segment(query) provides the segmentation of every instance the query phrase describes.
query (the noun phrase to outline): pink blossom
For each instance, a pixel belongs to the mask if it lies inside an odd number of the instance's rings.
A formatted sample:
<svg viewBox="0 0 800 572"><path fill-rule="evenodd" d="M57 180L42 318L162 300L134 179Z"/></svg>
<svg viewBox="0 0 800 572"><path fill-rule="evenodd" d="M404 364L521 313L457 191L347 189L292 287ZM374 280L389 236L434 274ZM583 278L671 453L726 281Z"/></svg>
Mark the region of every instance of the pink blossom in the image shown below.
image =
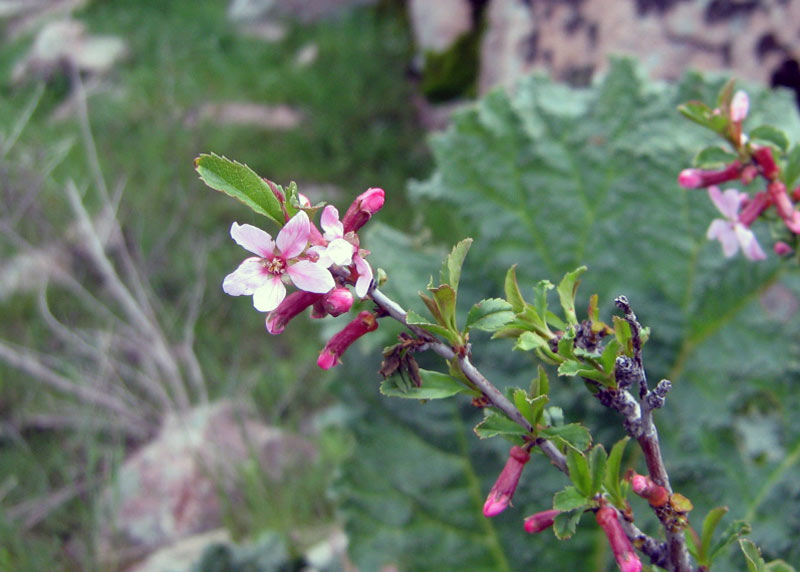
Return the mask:
<svg viewBox="0 0 800 572"><path fill-rule="evenodd" d="M271 334L276 335L282 333L289 321L295 317L307 308L322 299L322 294L314 293L298 290L286 296L276 309L272 311L267 315L266 322L267 331Z"/></svg>
<svg viewBox="0 0 800 572"><path fill-rule="evenodd" d="M385 200L385 193L383 189L377 188L370 188L355 199L346 212L343 218L343 226L345 232L356 232L377 212L382 208Z"/></svg>
<svg viewBox="0 0 800 572"><path fill-rule="evenodd" d="M231 228L231 236L239 245L258 256L245 259L234 272L225 277L222 288L227 294L235 296L252 295L255 308L263 312L271 311L278 307L286 295L285 281L291 281L298 289L315 293L326 293L335 286L334 279L324 265L301 258L307 247L310 231L310 222L305 211L300 211L280 230L275 241L267 232L248 224L240 225L234 222Z"/></svg>
<svg viewBox="0 0 800 572"><path fill-rule="evenodd" d="M735 93L731 101L730 108L730 119L734 122L742 122L747 116L749 108L749 99L746 93L740 90Z"/></svg>
<svg viewBox="0 0 800 572"><path fill-rule="evenodd" d="M320 224L323 230L323 237L329 243L324 247L314 247L314 251L318 253L320 263L327 266L333 265L344 266L351 264L354 253L358 248L349 241L345 239L344 234L343 226L339 218L338 210L333 205L328 205L323 210L320 221Z"/></svg>
<svg viewBox="0 0 800 572"><path fill-rule="evenodd" d="M793 248L787 243L782 241L778 241L773 245L773 249L776 254L780 256L785 256L790 254L793 252Z"/></svg>
<svg viewBox="0 0 800 572"><path fill-rule="evenodd" d="M605 505L596 512L596 520L606 534L608 541L621 572L641 572L642 566L638 556L635 552L631 542L625 533L620 522L619 522L616 509Z"/></svg>
<svg viewBox="0 0 800 572"><path fill-rule="evenodd" d="M705 170L694 168L685 169L678 175L678 182L681 187L689 189L701 188L737 179L742 173L743 167L737 159L720 170Z"/></svg>
<svg viewBox="0 0 800 572"><path fill-rule="evenodd" d="M747 195L731 188L723 192L718 188L714 186L708 188L710 198L720 212L724 215L725 219L714 219L707 230L707 238L711 240L719 240L722 246L723 252L726 257L733 257L740 247L745 257L753 261L765 259L766 255L761 248L753 232L746 226L739 221L738 215L741 205L747 199Z"/></svg>
<svg viewBox="0 0 800 572"><path fill-rule="evenodd" d="M359 298L364 298L367 294L373 278L373 272L369 264L359 255L355 255L353 258L358 276L355 286L356 293Z"/></svg>
<svg viewBox="0 0 800 572"><path fill-rule="evenodd" d="M338 287L325 294L322 301L323 307L326 313L332 316L338 316L349 311L352 306L354 300L350 290L344 287Z"/></svg>
<svg viewBox="0 0 800 572"><path fill-rule="evenodd" d="M340 358L350 345L362 336L378 328L377 316L369 311L361 311L356 318L351 321L340 331L331 338L321 352L317 361L318 366L322 369L329 369L340 363Z"/></svg>
<svg viewBox="0 0 800 572"><path fill-rule="evenodd" d="M552 526L555 518L562 511L551 509L534 514L524 519L524 527L525 531L531 534L541 532Z"/></svg>
<svg viewBox="0 0 800 572"><path fill-rule="evenodd" d="M492 488L485 502L483 509L484 516L488 517L492 517L504 511L509 505L516 489L523 469L525 465L530 459L530 452L519 446L513 446L509 453L509 457L504 467Z"/></svg>

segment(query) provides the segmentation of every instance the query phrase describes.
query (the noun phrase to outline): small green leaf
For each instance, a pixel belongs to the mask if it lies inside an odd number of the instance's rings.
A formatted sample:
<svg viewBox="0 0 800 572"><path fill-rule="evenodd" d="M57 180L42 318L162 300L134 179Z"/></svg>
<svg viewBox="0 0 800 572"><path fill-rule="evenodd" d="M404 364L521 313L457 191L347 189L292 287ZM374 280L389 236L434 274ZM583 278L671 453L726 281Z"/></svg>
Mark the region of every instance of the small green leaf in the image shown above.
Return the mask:
<svg viewBox="0 0 800 572"><path fill-rule="evenodd" d="M513 400L516 407L534 428L538 424L543 412L545 406L549 400L548 396L542 395L532 398L522 389L516 389L513 393Z"/></svg>
<svg viewBox="0 0 800 572"><path fill-rule="evenodd" d="M709 562L713 562L720 553L728 547L740 537L751 532L751 526L745 520L736 520L730 524L720 537L720 538L714 545L708 555Z"/></svg>
<svg viewBox="0 0 800 572"><path fill-rule="evenodd" d="M466 330L475 329L491 332L495 332L514 319L514 313L511 304L505 300L497 298L483 300L475 304L470 310L467 317Z"/></svg>
<svg viewBox="0 0 800 572"><path fill-rule="evenodd" d="M736 81L734 77L726 81L726 82L720 90L717 97L717 107L721 110L727 110L730 106L733 97Z"/></svg>
<svg viewBox="0 0 800 572"><path fill-rule="evenodd" d="M567 486L566 488L556 493L553 500L553 509L564 512L574 510L578 508L585 507L589 502L586 496L582 494L573 486Z"/></svg>
<svg viewBox="0 0 800 572"><path fill-rule="evenodd" d="M443 338L454 344L460 343L460 335L442 326L436 324L432 324L423 317L409 309L406 318L406 322L410 325L416 326L425 330L435 335Z"/></svg>
<svg viewBox="0 0 800 572"><path fill-rule="evenodd" d="M590 452L589 457L589 461L591 477L591 492L590 496L592 496L600 491L605 478L608 458L605 450L603 446L598 443Z"/></svg>
<svg viewBox="0 0 800 572"><path fill-rule="evenodd" d="M580 276L587 270L587 266L581 266L575 270L566 274L558 285L557 290L561 305L564 311L566 320L568 324L577 324L578 322L575 311L575 298L580 281Z"/></svg>
<svg viewBox="0 0 800 572"><path fill-rule="evenodd" d="M540 320L547 315L547 292L555 287L549 280L540 280L533 289L534 291L534 298L533 309Z"/></svg>
<svg viewBox="0 0 800 572"><path fill-rule="evenodd" d="M464 392L469 391L461 381L446 374L435 371L420 369L419 373L423 384L419 387L405 387L398 385L394 380L399 376L393 376L383 381L380 386L380 392L386 396L425 400L445 398Z"/></svg>
<svg viewBox="0 0 800 572"><path fill-rule="evenodd" d="M591 435L586 427L576 423L564 425L547 427L539 432L539 436L552 440L556 440L567 443L573 447L582 450L587 449L591 442ZM547 410L548 412L555 408L552 407Z"/></svg>
<svg viewBox="0 0 800 572"><path fill-rule="evenodd" d="M616 358L621 348L620 342L615 337L607 343L599 359L599 362L604 372L613 378L616 362Z"/></svg>
<svg viewBox="0 0 800 572"><path fill-rule="evenodd" d="M534 332L526 331L519 336L513 348L514 350L531 351L541 347L549 345L546 340Z"/></svg>
<svg viewBox="0 0 800 572"><path fill-rule="evenodd" d="M494 437L499 435L508 436L517 436L521 437L529 433L525 429L503 415L491 410L483 420L474 427L474 431L478 437L482 439Z"/></svg>
<svg viewBox="0 0 800 572"><path fill-rule="evenodd" d="M624 319L618 316L612 316L615 336L621 347L630 356L632 352L632 334L630 324Z"/></svg>
<svg viewBox="0 0 800 572"><path fill-rule="evenodd" d="M678 106L678 111L687 118L705 127L710 127L710 123L709 119L712 111L709 106L702 102L698 101L690 101Z"/></svg>
<svg viewBox="0 0 800 572"><path fill-rule="evenodd" d="M519 313L524 309L526 304L519 288L516 276L516 264L507 271L504 286L506 299L511 304L513 311Z"/></svg>
<svg viewBox="0 0 800 572"><path fill-rule="evenodd" d="M545 422L549 425L556 427L560 427L564 426L564 416L562 408L556 406L552 406L547 408L545 412ZM583 447L581 450L585 449L587 447Z"/></svg>
<svg viewBox="0 0 800 572"><path fill-rule="evenodd" d="M698 168L709 169L718 168L727 165L736 160L738 156L730 151L718 145L713 145L704 148L696 154L693 160L693 165Z"/></svg>
<svg viewBox="0 0 800 572"><path fill-rule="evenodd" d="M457 292L459 284L463 263L473 241L470 237L462 240L454 246L451 252L446 258L443 264L440 274L441 283L450 286L454 292Z"/></svg>
<svg viewBox="0 0 800 572"><path fill-rule="evenodd" d="M558 539L563 540L570 538L575 533L577 525L585 512L585 508L578 508L574 510L558 514L555 518L553 528L555 534Z"/></svg>
<svg viewBox="0 0 800 572"><path fill-rule="evenodd" d="M622 459L626 445L630 438L627 436L614 444L608 457L606 472L606 476L604 482L605 487L610 493L615 504L621 504L625 501L620 484L621 477L620 472Z"/></svg>
<svg viewBox="0 0 800 572"><path fill-rule="evenodd" d="M728 507L717 507L709 511L704 520L702 525L701 540L701 544L699 548L699 559L708 564L707 558L710 552L711 544L714 534L719 523L722 518L728 511Z"/></svg>
<svg viewBox="0 0 800 572"><path fill-rule="evenodd" d="M558 341L558 354L563 357L569 359L575 359L573 348L574 348L575 332L573 327L564 332L562 336Z"/></svg>
<svg viewBox="0 0 800 572"><path fill-rule="evenodd" d="M795 144L787 155L782 173L782 179L788 189L792 189L800 176L800 144Z"/></svg>
<svg viewBox="0 0 800 572"><path fill-rule="evenodd" d="M774 560L766 564L766 569L770 572L796 572L795 568L787 563L783 560Z"/></svg>
<svg viewBox="0 0 800 572"><path fill-rule="evenodd" d="M546 395L549 393L549 380L545 369L540 364L537 368L538 376L531 382L531 395L535 396Z"/></svg>
<svg viewBox="0 0 800 572"><path fill-rule="evenodd" d="M283 212L279 201L266 182L257 174L245 165L214 154L203 154L195 159L195 168L203 182L210 187L237 199L257 213L268 217L282 227L284 223Z"/></svg>
<svg viewBox="0 0 800 572"><path fill-rule="evenodd" d="M748 134L751 141L759 141L775 147L782 152L786 152L788 150L790 143L788 138L785 132L771 125L762 125L748 132Z"/></svg>
<svg viewBox="0 0 800 572"><path fill-rule="evenodd" d="M448 284L443 284L435 288L428 288L433 295L436 303L440 311L443 321L441 325L453 331L457 330L456 321L456 291Z"/></svg>
<svg viewBox="0 0 800 572"><path fill-rule="evenodd" d="M746 560L748 568L748 572L767 572L766 564L761 555L760 549L751 541L747 539L739 539L739 543Z"/></svg>
<svg viewBox="0 0 800 572"><path fill-rule="evenodd" d="M590 471L588 460L582 452L572 447L568 447L566 457L567 466L569 470L569 476L572 482L580 493L585 497L591 496L592 477Z"/></svg>

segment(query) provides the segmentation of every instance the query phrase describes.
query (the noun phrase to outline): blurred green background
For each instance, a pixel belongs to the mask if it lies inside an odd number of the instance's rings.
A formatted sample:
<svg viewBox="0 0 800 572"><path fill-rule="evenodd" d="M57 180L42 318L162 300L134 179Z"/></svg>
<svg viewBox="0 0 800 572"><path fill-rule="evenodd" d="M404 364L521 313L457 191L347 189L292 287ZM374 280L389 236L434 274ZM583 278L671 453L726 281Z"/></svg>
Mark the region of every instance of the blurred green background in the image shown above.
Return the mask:
<svg viewBox="0 0 800 572"><path fill-rule="evenodd" d="M260 37L229 20L225 2L95 1L74 13L90 34L122 38L126 54L101 76L59 68L13 76L32 38L8 38L0 55L0 190L3 199L0 296L0 571L135 569L145 561L155 570L301 570L313 560L314 548L337 548L346 530L352 563L335 555L314 565L323 570L501 570L544 569L614 570L613 559L596 527L584 525L570 542L558 543L548 533L532 538L521 532L522 516L547 507L565 479L536 457L511 511L489 522L479 510L507 451L507 443L478 441L470 428L481 416L466 403L409 403L383 398L377 391L379 352L399 329L389 323L349 351L342 366L325 374L314 366L320 346L344 321L296 319L281 336L270 337L249 299L223 296L219 284L245 254L227 236L231 222L261 224L255 214L199 183L191 162L200 153L215 152L240 161L279 184L297 181L300 191L343 208L368 186L386 189L387 204L363 235L373 263L389 273L388 291L407 307L423 308L415 298L452 244L468 235L477 238L464 270L461 308L498 292L505 269L516 262L527 284L589 264L582 300L598 291L606 319L614 296L625 292L653 336L645 352L652 380L669 376L677 385L659 420L674 487L696 502L696 525L711 507L729 503L732 519L748 517L769 558L798 559L800 426L797 419L797 274L772 260L756 267L739 258L727 262L703 234L714 213L704 196L678 190L674 178L709 137L674 113L675 105L691 97L711 102L722 79L688 75L677 87L648 82L631 62L617 62L594 89L573 90L539 77L525 81L512 97L496 92L455 116L450 129L429 139L418 118L420 91L408 71L414 52L403 3L387 1L347 10L318 22L283 22L283 35L264 29ZM201 463L187 489L167 489L158 517L115 521L108 513L130 501L131 459L180 464L146 447L162 426L177 433L206 416L175 417L183 392L201 414L204 402L234 404L233 428L248 434L237 460ZM101 231L114 211L120 227L107 233L107 257L145 315L158 325L155 333L135 325L72 215L70 187ZM617 421L578 387L553 379L553 398L570 421L583 420L607 448L623 435ZM499 342L475 337L476 360L500 387L529 384L534 364ZM191 556L165 565L143 560L163 530L193 532L224 529L227 535L206 537ZM778 122L796 141L800 128L790 96L751 86L755 121ZM206 438L225 449L225 427L211 424L190 452L201 454ZM90 394L59 391L57 378L94 390ZM211 497L217 505L211 516L191 516ZM648 530L655 530L644 505L634 505ZM459 72L455 92L469 94L472 88ZM199 493L210 482L218 495Z"/></svg>

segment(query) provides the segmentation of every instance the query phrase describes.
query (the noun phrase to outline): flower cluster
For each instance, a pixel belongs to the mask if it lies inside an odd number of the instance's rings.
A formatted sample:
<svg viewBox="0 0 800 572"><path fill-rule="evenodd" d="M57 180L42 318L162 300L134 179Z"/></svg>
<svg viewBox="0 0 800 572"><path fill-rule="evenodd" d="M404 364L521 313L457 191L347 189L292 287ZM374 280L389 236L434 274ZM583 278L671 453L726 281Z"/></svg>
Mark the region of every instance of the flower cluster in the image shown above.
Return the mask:
<svg viewBox="0 0 800 572"><path fill-rule="evenodd" d="M739 91L733 95L725 111L713 110L718 114L726 113L728 122L725 136L739 157L719 170L708 170L693 168L682 170L678 177L679 186L689 189L706 188L713 203L724 217L713 220L707 232L707 238L720 241L725 257L733 257L740 249L746 258L754 261L767 258L750 227L772 205L790 236L800 235L800 211L795 209L794 201L800 200L800 187L790 193L784 183L780 180L781 170L774 156L772 147L751 143L741 127L749 111L749 100L745 92ZM735 181L748 185L760 177L766 182L766 188L752 195L733 189L721 190L715 185ZM792 248L784 241L776 241L773 248L777 254L784 255L792 252Z"/></svg>
<svg viewBox="0 0 800 572"><path fill-rule="evenodd" d="M320 218L321 231L310 219L305 210L300 210L287 221L274 240L270 234L252 225L233 223L230 232L235 242L255 255L244 260L223 282L223 290L231 296L252 295L254 307L261 312L267 312L266 327L270 334L280 334L293 318L311 306L313 317L337 316L349 311L355 300L347 285L354 286L356 296L362 299L367 296L373 277L372 269L365 259L370 252L361 248L358 231L383 206L385 194L381 188L370 188L355 199L341 220L337 209L330 205L325 207ZM337 364L341 355L352 342L362 335L377 328L376 317L368 311L361 314L331 339L320 354L319 365L325 370ZM301 207L310 207L310 202L300 195ZM287 295L286 285L292 285L297 289Z"/></svg>

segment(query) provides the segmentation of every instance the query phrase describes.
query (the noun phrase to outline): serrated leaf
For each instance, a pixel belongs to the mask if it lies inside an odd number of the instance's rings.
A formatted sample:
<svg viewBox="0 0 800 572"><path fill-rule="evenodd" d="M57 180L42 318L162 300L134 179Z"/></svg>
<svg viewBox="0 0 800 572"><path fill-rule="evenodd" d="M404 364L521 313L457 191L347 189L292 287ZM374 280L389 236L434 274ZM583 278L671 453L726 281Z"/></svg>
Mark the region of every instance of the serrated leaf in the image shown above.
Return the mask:
<svg viewBox="0 0 800 572"><path fill-rule="evenodd" d="M453 331L457 330L456 321L456 291L448 284L444 284L434 288L429 287L428 289L433 295L436 304L438 308L443 321L441 325Z"/></svg>
<svg viewBox="0 0 800 572"><path fill-rule="evenodd" d="M796 572L796 569L783 560L774 560L766 564L766 568L768 572Z"/></svg>
<svg viewBox="0 0 800 572"><path fill-rule="evenodd" d="M589 503L589 499L578 491L574 486L567 486L566 488L556 493L553 500L553 509L563 511L561 512L570 511L584 507Z"/></svg>
<svg viewBox="0 0 800 572"><path fill-rule="evenodd" d="M423 317L410 310L407 313L406 320L409 325L413 325L421 328L437 336L441 337L454 344L459 343L459 335L451 330L437 324L431 323Z"/></svg>
<svg viewBox="0 0 800 572"><path fill-rule="evenodd" d="M751 541L747 539L739 539L740 548L745 558L749 572L767 572L766 564L761 555L760 549Z"/></svg>
<svg viewBox="0 0 800 572"><path fill-rule="evenodd" d="M213 189L220 191L238 200L257 213L268 217L282 227L284 223L283 214L280 203L266 182L257 174L245 165L214 154L203 154L195 159L195 169L204 183Z"/></svg>
<svg viewBox="0 0 800 572"><path fill-rule="evenodd" d="M531 351L541 347L547 346L548 342L539 335L529 331L525 331L520 334L515 344L513 350Z"/></svg>
<svg viewBox="0 0 800 572"><path fill-rule="evenodd" d="M503 415L496 412L492 411L479 423L473 428L476 435L482 439L490 438L500 435L510 437L517 436L522 437L528 433L520 426Z"/></svg>
<svg viewBox="0 0 800 572"><path fill-rule="evenodd" d="M632 349L632 334L630 324L624 319L618 316L613 316L613 321L615 337L620 345L628 355L631 355Z"/></svg>
<svg viewBox="0 0 800 572"><path fill-rule="evenodd" d="M575 487L585 498L592 494L592 478L588 461L583 453L572 447L568 447L566 454L566 461L569 472L569 477Z"/></svg>
<svg viewBox="0 0 800 572"><path fill-rule="evenodd" d="M621 476L620 472L622 459L626 445L630 438L626 436L614 444L608 457L606 469L606 476L604 480L604 485L611 495L615 504L620 505L625 501L620 485Z"/></svg>
<svg viewBox="0 0 800 572"><path fill-rule="evenodd" d="M526 304L520 290L516 276L516 265L514 265L507 271L504 283L504 288L506 299L511 305L514 312L520 312L525 308Z"/></svg>
<svg viewBox="0 0 800 572"><path fill-rule="evenodd" d="M708 555L708 560L712 562L726 549L738 539L742 536L751 533L751 526L745 520L735 520L729 525L711 549Z"/></svg>
<svg viewBox="0 0 800 572"><path fill-rule="evenodd" d="M412 386L407 388L400 386L394 381L397 376L390 377L382 382L380 386L380 392L385 396L425 400L446 398L460 393L469 391L461 381L443 373L429 370L420 369L419 373L423 384L419 387Z"/></svg>
<svg viewBox="0 0 800 572"><path fill-rule="evenodd" d="M613 380L616 362L616 358L622 346L618 340L615 338L608 341L599 359L599 362L604 372L610 376Z"/></svg>
<svg viewBox="0 0 800 572"><path fill-rule="evenodd" d="M531 398L523 389L516 389L513 393L513 400L515 405L532 426L536 426L539 422L544 408L548 401L546 394Z"/></svg>
<svg viewBox="0 0 800 572"><path fill-rule="evenodd" d="M483 300L475 304L469 311L465 327L467 331L471 329L477 329L490 332L498 331L501 327L511 322L514 318L514 313L511 304L505 300L497 298L493 298Z"/></svg>
<svg viewBox="0 0 800 572"><path fill-rule="evenodd" d="M728 511L728 507L717 507L709 511L704 520L702 525L702 529L700 537L701 541L699 549L699 558L702 563L709 563L707 558L710 553L711 545L715 531L721 519Z"/></svg>
<svg viewBox="0 0 800 572"><path fill-rule="evenodd" d="M750 140L754 142L759 141L770 145L782 152L788 151L790 143L788 137L784 131L776 127L769 125L762 125L748 132Z"/></svg>
<svg viewBox="0 0 800 572"><path fill-rule="evenodd" d="M591 443L591 435L586 427L576 423L558 426L551 426L541 430L538 434L542 437L553 440L559 440L569 444L576 449L585 450ZM555 408L548 408L548 410Z"/></svg>
<svg viewBox="0 0 800 572"><path fill-rule="evenodd" d="M578 287L580 284L580 278L587 270L587 266L582 266L566 274L565 274L558 286L557 291L562 308L564 312L567 323L574 325L578 323L575 311L575 298Z"/></svg>
<svg viewBox="0 0 800 572"><path fill-rule="evenodd" d="M555 287L549 280L544 279L539 281L534 288L534 297L533 308L537 316L542 317L547 315L547 292Z"/></svg>
<svg viewBox="0 0 800 572"><path fill-rule="evenodd" d="M591 480L591 496L601 491L606 472L608 457L603 446L599 444L591 449L588 459L590 468Z"/></svg>
<svg viewBox="0 0 800 572"><path fill-rule="evenodd" d="M572 511L559 513L555 518L553 528L555 534L558 539L563 540L569 539L575 533L577 525L579 522L585 511L579 508Z"/></svg>
<svg viewBox="0 0 800 572"><path fill-rule="evenodd" d="M787 154L781 175L781 179L789 189L793 189L800 176L800 144L796 143Z"/></svg>
<svg viewBox="0 0 800 572"><path fill-rule="evenodd" d="M597 381L606 385L610 385L610 384L607 374L586 366L586 365L575 360L568 360L561 363L558 368L558 376L574 376L583 377Z"/></svg>
<svg viewBox="0 0 800 572"><path fill-rule="evenodd" d="M729 164L739 157L729 150L718 145L713 145L704 148L697 153L691 163L696 167L704 169L713 169L722 167Z"/></svg>
<svg viewBox="0 0 800 572"><path fill-rule="evenodd" d="M440 274L441 282L450 286L454 292L457 293L461 275L463 263L473 241L471 238L466 238L457 243L444 261Z"/></svg>
<svg viewBox="0 0 800 572"><path fill-rule="evenodd" d="M546 370L540 364L537 368L537 377L532 380L531 387L531 395L535 396L546 395L549 393L549 381Z"/></svg>

